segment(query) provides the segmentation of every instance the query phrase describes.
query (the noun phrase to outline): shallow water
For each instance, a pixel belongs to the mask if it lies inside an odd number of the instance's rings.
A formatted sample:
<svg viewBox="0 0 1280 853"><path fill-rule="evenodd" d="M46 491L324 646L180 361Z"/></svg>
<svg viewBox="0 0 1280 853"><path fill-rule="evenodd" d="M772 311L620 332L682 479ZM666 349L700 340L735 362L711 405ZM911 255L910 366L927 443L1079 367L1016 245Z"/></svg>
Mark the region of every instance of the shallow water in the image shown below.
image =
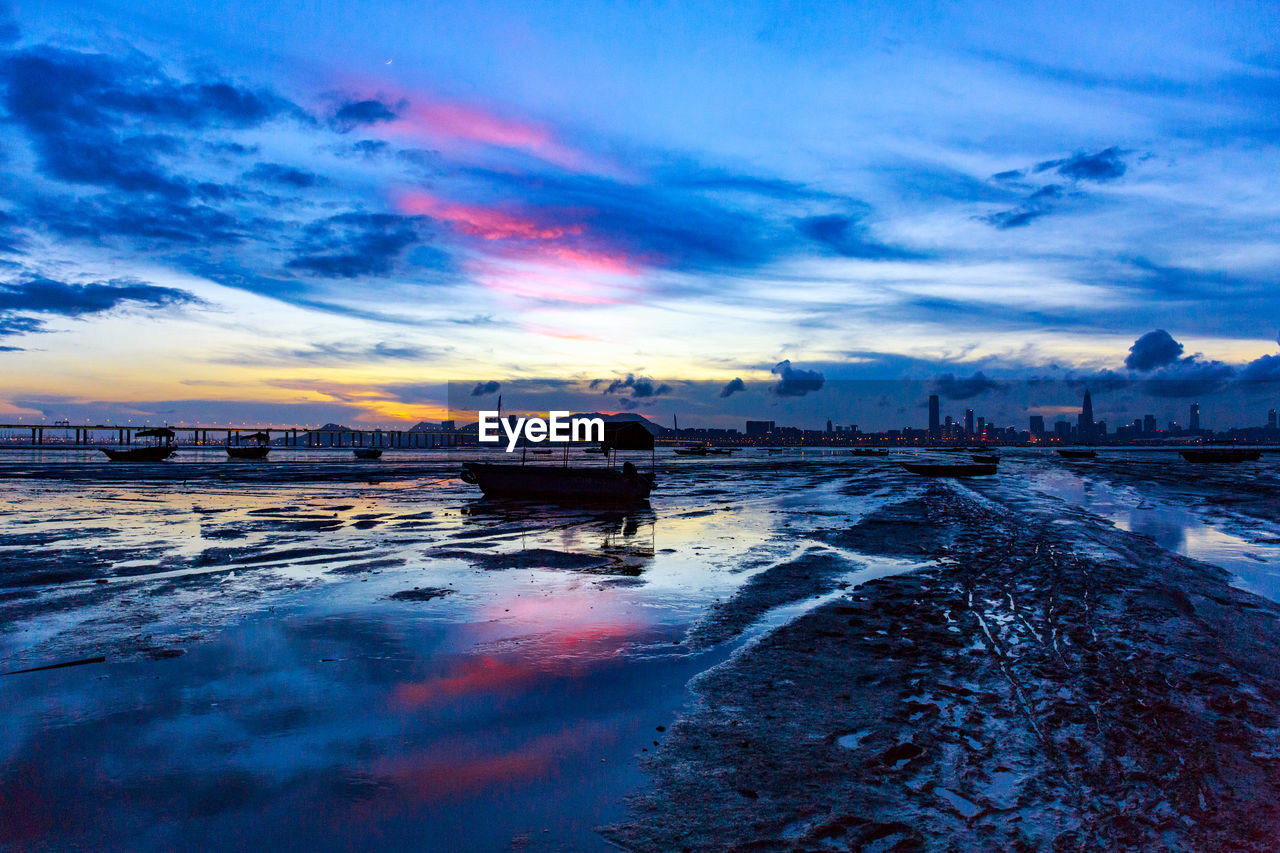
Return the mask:
<svg viewBox="0 0 1280 853"><path fill-rule="evenodd" d="M637 760L689 700L687 682L747 640L837 593L796 601L765 615L744 638L695 655L682 642L689 626L758 571L816 546L847 560L850 585L912 568L910 561L875 559L823 545L822 532L843 529L883 503L906 499L929 485L885 461L832 452L744 453L728 459L679 459L660 453L659 486L649 507L632 511L564 509L484 502L455 475L471 451L389 451L380 462L356 462L340 451L289 451L262 463L230 463L213 451L192 451L187 459L147 466L111 465L78 450L0 452L0 672L103 656L105 662L0 677L0 837L9 843L145 850L207 845L342 850L372 844L413 849L604 848L593 827L620 817L623 796L643 782ZM1146 519L1161 519L1165 547L1226 566L1241 535L1198 510L1168 513L1163 493L1073 473L1044 453L1008 452L999 479L970 482L979 494L1064 501L1138 531ZM1274 596L1259 568L1249 587Z"/></svg>

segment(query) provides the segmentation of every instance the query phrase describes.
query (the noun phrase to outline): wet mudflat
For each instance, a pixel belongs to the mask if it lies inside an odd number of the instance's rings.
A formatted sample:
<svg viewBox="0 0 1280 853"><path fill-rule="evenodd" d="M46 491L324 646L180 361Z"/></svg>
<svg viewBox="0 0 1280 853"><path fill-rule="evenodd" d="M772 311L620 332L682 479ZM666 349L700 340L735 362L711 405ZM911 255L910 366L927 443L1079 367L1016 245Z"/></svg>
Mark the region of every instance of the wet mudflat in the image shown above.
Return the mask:
<svg viewBox="0 0 1280 853"><path fill-rule="evenodd" d="M1274 823L1272 762L1280 750L1264 720L1279 691L1261 648L1277 637L1268 593L1279 541L1263 509L1270 470L1145 484L1127 460L1106 461L1089 472L1036 453L1007 454L1001 478L957 485L904 474L886 460L836 454L744 454L733 459L664 460L652 505L638 511L488 504L455 477L463 455L450 452L389 454L375 464L302 453L262 465L233 464L212 457L126 473L122 467L43 453L39 460L0 454L0 671L103 658L83 665L0 676L0 842L16 848L173 849L209 845L395 849L725 849L974 844L1071 845L1168 837L1192 847L1251 837ZM1224 511L1214 492L1263 488L1264 500ZM1146 535L1143 512L1180 524L1181 534ZM1248 821L1224 822L1227 808L1249 811ZM1160 830L1129 826L1138 810Z"/></svg>
<svg viewBox="0 0 1280 853"><path fill-rule="evenodd" d="M1013 850L1076 849L1270 850L1280 825L1280 668L1274 657L1280 608L1243 587L1266 591L1278 567L1273 525L1252 512L1229 516L1235 534L1219 532L1205 519L1227 520L1213 494L1224 479L1191 477L1162 490L1129 487L1133 465L1123 459L1084 473L1026 453L1010 460L1002 479L942 482L875 511L833 538L841 547L925 561L917 571L870 581L797 617L694 680L696 697L657 754L644 762L654 781L632 800L628 818L605 831L624 848L642 850ZM1217 555L1241 569L1243 577L1202 561ZM1237 471L1247 489L1273 473ZM1151 515L1165 520L1150 536L1136 520Z"/></svg>

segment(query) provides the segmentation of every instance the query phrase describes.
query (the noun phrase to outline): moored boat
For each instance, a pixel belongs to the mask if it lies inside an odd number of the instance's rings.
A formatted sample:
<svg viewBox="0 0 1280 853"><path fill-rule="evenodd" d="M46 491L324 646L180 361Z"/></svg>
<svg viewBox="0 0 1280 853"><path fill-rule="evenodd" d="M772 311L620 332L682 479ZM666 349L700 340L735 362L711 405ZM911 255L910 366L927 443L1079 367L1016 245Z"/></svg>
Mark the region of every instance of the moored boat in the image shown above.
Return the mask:
<svg viewBox="0 0 1280 853"><path fill-rule="evenodd" d="M922 463L900 462L901 467L908 472L922 476L951 477L988 476L997 473L998 465L990 463Z"/></svg>
<svg viewBox="0 0 1280 853"><path fill-rule="evenodd" d="M1000 459L999 455L986 453L971 453L971 458L975 463L990 464L997 464Z"/></svg>
<svg viewBox="0 0 1280 853"><path fill-rule="evenodd" d="M685 456L706 456L709 450L704 446L691 446L681 448L674 448L673 451L676 455Z"/></svg>
<svg viewBox="0 0 1280 853"><path fill-rule="evenodd" d="M1057 449L1056 452L1065 459L1079 460L1084 459L1091 459L1097 457L1097 452L1093 450L1083 449Z"/></svg>
<svg viewBox="0 0 1280 853"><path fill-rule="evenodd" d="M855 448L848 451L851 456L887 456L889 452L887 449L865 448Z"/></svg>
<svg viewBox="0 0 1280 853"><path fill-rule="evenodd" d="M1261 450L1238 448L1205 448L1207 449L1184 450L1179 452L1186 461L1196 463L1236 463L1248 461L1257 461L1261 456Z"/></svg>
<svg viewBox="0 0 1280 853"><path fill-rule="evenodd" d="M173 443L175 432L169 427L141 429L134 436L138 438L152 438L158 442L144 446L118 449L108 448L98 448L113 461L158 462L166 459L178 449Z"/></svg>
<svg viewBox="0 0 1280 853"><path fill-rule="evenodd" d="M244 445L238 443L234 445L228 443L225 448L229 458L240 460L260 460L266 458L271 449L269 443L269 435L265 432L257 432L243 437L237 436L237 442L244 440L254 442L250 444Z"/></svg>
<svg viewBox="0 0 1280 853"><path fill-rule="evenodd" d="M113 461L141 461L145 462L162 461L174 453L177 448L173 446L157 445L136 448L118 449L101 448L99 449Z"/></svg>
<svg viewBox="0 0 1280 853"><path fill-rule="evenodd" d="M375 460L380 458L383 452L381 448L353 448L353 453L356 458L364 460Z"/></svg>
<svg viewBox="0 0 1280 853"><path fill-rule="evenodd" d="M478 486L487 498L519 498L568 503L633 503L647 499L655 485L656 477L653 471L642 473L630 461L615 469L612 465L598 467L570 466L566 465L474 462L465 463L460 476L463 481ZM636 422L607 424L600 450L608 461L617 450L650 450L652 464L653 436L646 428Z"/></svg>

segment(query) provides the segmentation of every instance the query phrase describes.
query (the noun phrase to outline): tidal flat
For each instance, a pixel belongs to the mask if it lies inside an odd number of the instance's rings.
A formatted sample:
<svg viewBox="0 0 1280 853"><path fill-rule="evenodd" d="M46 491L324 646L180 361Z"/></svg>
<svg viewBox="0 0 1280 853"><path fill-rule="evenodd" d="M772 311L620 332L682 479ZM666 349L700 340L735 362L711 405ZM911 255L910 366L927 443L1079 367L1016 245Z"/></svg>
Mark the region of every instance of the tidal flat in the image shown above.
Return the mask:
<svg viewBox="0 0 1280 853"><path fill-rule="evenodd" d="M1028 450L1005 450L998 477L958 481L919 479L884 459L801 451L710 459L659 458L659 487L644 509L579 509L484 501L456 477L467 451L388 452L378 463L301 450L242 465L197 452L160 465L116 466L73 451L0 453L0 672L0 833L4 849L308 848L630 850L1269 849L1280 825L1280 608L1280 478L1276 460L1208 469L1163 452L1109 453L1083 464Z"/></svg>

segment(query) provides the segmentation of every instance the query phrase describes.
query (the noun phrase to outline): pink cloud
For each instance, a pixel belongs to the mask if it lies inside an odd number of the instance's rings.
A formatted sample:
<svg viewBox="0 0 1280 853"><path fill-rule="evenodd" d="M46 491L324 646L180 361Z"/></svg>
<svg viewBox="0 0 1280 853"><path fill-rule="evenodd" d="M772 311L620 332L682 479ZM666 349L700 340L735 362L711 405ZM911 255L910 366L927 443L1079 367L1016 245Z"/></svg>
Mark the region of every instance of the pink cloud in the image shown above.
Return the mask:
<svg viewBox="0 0 1280 853"><path fill-rule="evenodd" d="M404 213L423 215L448 223L458 231L487 240L551 240L584 233L582 224L567 224L541 223L530 215L520 215L494 208L445 201L424 193L410 193L400 197L396 205Z"/></svg>

